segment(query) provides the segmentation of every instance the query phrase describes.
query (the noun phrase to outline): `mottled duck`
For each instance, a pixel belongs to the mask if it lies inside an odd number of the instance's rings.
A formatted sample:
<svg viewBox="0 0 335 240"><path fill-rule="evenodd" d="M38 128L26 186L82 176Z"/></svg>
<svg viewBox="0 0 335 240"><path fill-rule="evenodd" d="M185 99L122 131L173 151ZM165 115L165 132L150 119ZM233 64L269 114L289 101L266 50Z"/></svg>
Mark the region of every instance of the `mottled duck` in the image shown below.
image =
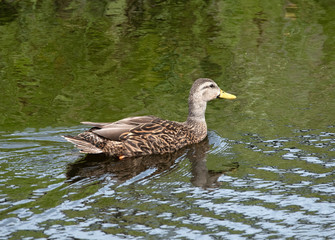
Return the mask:
<svg viewBox="0 0 335 240"><path fill-rule="evenodd" d="M213 80L206 78L200 78L195 81L191 88L188 100L189 110L186 122L179 122L166 120L153 116L144 116L130 117L111 123L81 122L83 124L92 126L92 128L75 136L62 136L67 140L75 145L82 153L93 154L98 154L102 153L122 159L126 157L132 157L155 154L161 154L173 152L187 145L201 142L207 135L207 125L205 119L205 113L207 102L218 98L231 99L235 99L237 96L222 91Z"/></svg>

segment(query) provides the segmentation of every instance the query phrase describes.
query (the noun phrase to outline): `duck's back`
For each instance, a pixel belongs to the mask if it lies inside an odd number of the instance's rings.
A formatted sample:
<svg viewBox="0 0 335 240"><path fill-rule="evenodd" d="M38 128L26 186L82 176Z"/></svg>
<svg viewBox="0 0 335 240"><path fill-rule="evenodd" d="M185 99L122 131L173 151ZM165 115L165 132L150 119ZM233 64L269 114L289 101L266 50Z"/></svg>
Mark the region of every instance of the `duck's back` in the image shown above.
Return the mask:
<svg viewBox="0 0 335 240"><path fill-rule="evenodd" d="M162 154L175 151L187 145L199 142L205 137L196 135L194 130L184 123L176 122L157 118L153 121L139 126L132 129L128 132L124 133L120 136L120 141L123 146L123 154L125 157L146 155L153 154ZM109 150L108 142L106 146Z"/></svg>

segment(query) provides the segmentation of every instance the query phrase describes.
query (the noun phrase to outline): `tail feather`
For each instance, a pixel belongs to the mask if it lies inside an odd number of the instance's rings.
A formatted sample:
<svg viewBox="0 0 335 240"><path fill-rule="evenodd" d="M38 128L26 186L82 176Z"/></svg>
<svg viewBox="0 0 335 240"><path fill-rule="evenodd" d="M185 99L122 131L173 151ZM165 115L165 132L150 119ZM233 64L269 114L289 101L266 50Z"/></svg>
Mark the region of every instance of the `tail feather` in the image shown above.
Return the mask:
<svg viewBox="0 0 335 240"><path fill-rule="evenodd" d="M76 147L82 151L79 152L84 153L88 153L94 154L103 153L102 149L99 148L93 145L93 144L82 139L67 135L65 136L61 136L63 137L68 141L74 144L75 144Z"/></svg>

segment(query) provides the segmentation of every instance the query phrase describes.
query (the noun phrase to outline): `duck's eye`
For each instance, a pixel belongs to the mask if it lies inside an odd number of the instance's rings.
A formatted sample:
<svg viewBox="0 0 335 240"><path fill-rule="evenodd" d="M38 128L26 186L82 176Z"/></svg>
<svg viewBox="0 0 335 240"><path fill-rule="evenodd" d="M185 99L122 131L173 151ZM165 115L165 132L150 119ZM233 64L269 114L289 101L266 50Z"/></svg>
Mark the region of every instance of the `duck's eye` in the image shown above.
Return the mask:
<svg viewBox="0 0 335 240"><path fill-rule="evenodd" d="M212 84L211 83L210 88L215 88L215 86L216 85Z"/></svg>

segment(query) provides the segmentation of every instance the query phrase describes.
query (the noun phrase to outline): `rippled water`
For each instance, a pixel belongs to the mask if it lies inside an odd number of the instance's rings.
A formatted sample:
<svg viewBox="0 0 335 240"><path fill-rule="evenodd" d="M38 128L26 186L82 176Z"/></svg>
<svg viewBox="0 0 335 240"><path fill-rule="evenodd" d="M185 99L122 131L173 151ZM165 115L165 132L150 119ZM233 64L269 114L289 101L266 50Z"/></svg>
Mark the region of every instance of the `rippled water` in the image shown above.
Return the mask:
<svg viewBox="0 0 335 240"><path fill-rule="evenodd" d="M0 239L312 239L334 239L335 233L335 43L335 10L333 0L256 1L252 0L177 1L73 0L32 0L20 1L0 0ZM234 101L213 101L208 104L206 115L209 134L204 142L181 150L171 155L143 157L118 161L100 156L85 156L63 139L61 135L74 135L86 129L78 123L82 121L111 122L128 116L153 115L166 119L184 121L187 113L187 97L193 81L200 77L213 78L222 89L238 96Z"/></svg>
<svg viewBox="0 0 335 240"><path fill-rule="evenodd" d="M295 238L308 239L333 238L335 229L334 181L335 161L335 137L334 128L329 128L329 132L319 132L315 130L296 130L294 138L263 139L259 136L245 134L238 140L224 139L213 131L209 131L209 137L203 142L167 156L147 157L143 159L128 159L121 161L80 155L59 136L63 134L73 134L82 130L81 126L66 130L59 128L48 128L39 130L29 129L25 131L1 135L1 206L0 237L5 238L22 238L26 237L56 239L102 239L109 236L115 239L133 239L153 237L163 238L210 239L214 238L233 239Z"/></svg>

